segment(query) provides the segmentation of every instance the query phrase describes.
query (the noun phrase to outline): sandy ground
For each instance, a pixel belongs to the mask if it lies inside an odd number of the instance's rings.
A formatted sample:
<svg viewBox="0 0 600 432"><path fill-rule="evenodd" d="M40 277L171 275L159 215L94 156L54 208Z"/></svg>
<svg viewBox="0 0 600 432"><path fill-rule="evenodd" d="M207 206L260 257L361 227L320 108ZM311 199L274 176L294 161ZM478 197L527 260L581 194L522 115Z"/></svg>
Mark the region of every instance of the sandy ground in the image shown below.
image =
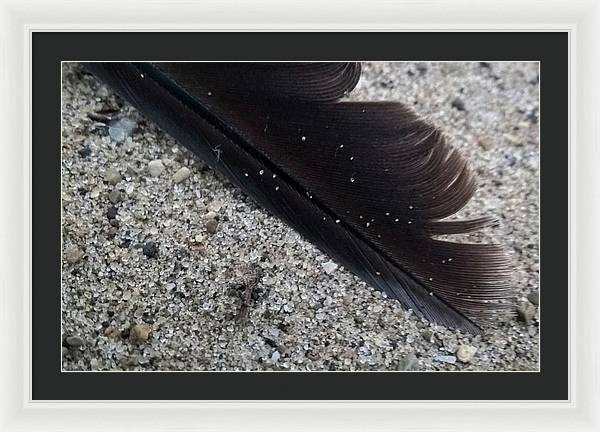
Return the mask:
<svg viewBox="0 0 600 432"><path fill-rule="evenodd" d="M470 336L438 327L415 317L341 267L328 274L323 266L330 259L278 220L256 206L248 197L199 161L76 64L63 64L62 159L63 257L62 292L63 370L357 370L486 371L537 370L539 365L538 259L539 197L538 63L366 63L360 83L349 99L396 100L409 105L443 129L453 144L465 154L478 174L480 189L462 215L494 214L502 225L465 238L506 243L514 254L521 317L488 324L484 336ZM136 124L131 134L121 141L115 128L111 133L87 117L88 112L112 107ZM150 174L149 162L160 159L165 169L155 177ZM255 287L247 300L239 285ZM155 162L156 174L162 164Z"/></svg>

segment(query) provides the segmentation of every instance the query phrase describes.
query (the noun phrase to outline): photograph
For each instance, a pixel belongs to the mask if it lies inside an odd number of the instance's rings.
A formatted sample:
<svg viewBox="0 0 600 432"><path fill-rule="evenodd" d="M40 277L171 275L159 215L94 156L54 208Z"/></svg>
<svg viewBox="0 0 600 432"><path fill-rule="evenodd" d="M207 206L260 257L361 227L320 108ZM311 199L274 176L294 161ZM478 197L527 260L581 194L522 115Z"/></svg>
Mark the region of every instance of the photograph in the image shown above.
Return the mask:
<svg viewBox="0 0 600 432"><path fill-rule="evenodd" d="M539 61L480 61L210 62L61 62L61 340L61 372L445 372L536 372L540 370L540 144L540 83L544 76Z"/></svg>

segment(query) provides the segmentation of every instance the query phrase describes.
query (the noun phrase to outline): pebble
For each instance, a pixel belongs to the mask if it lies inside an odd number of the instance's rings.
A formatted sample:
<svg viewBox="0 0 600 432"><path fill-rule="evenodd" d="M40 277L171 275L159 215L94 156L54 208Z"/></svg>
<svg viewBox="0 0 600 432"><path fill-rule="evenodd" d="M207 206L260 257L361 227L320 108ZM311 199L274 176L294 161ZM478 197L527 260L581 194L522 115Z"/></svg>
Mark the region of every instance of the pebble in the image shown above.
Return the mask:
<svg viewBox="0 0 600 432"><path fill-rule="evenodd" d="M122 299L126 301L130 300L132 296L132 293L129 291L125 291L124 293L123 291Z"/></svg>
<svg viewBox="0 0 600 432"><path fill-rule="evenodd" d="M442 341L442 345L444 346L447 351L454 352L458 349L458 342L456 338L457 337L445 337Z"/></svg>
<svg viewBox="0 0 600 432"><path fill-rule="evenodd" d="M430 343L434 343L435 341L434 333L431 330L427 329L425 330L423 330L421 334L424 340L425 340Z"/></svg>
<svg viewBox="0 0 600 432"><path fill-rule="evenodd" d="M214 234L217 232L218 228L218 221L217 221L214 219L210 219L205 222L205 227L206 231L210 234Z"/></svg>
<svg viewBox="0 0 600 432"><path fill-rule="evenodd" d="M120 332L116 327L110 326L106 328L104 332L104 336L111 337L116 339L116 338L120 337L121 333Z"/></svg>
<svg viewBox="0 0 600 432"><path fill-rule="evenodd" d="M538 121L538 116L536 112L535 111L531 111L527 116L527 120L534 124L536 124Z"/></svg>
<svg viewBox="0 0 600 432"><path fill-rule="evenodd" d="M522 146L523 144L522 140L515 136L510 134L504 134L503 137L510 143L516 146Z"/></svg>
<svg viewBox="0 0 600 432"><path fill-rule="evenodd" d="M493 147L492 143L488 140L484 138L480 138L476 140L476 141L479 147L486 151L492 149Z"/></svg>
<svg viewBox="0 0 600 432"><path fill-rule="evenodd" d="M117 215L118 211L118 210L116 207L112 206L107 210L107 218L110 219L115 219Z"/></svg>
<svg viewBox="0 0 600 432"><path fill-rule="evenodd" d="M455 364L456 362L456 357L453 355L437 355L432 358L436 361L452 364Z"/></svg>
<svg viewBox="0 0 600 432"><path fill-rule="evenodd" d="M464 363L470 363L473 357L477 351L477 348L469 345L460 345L457 350L455 354L457 359L461 362Z"/></svg>
<svg viewBox="0 0 600 432"><path fill-rule="evenodd" d="M121 201L122 197L122 195L121 193L117 188L113 189L109 195L109 199L111 203L116 204Z"/></svg>
<svg viewBox="0 0 600 432"><path fill-rule="evenodd" d="M398 365L398 370L405 371L409 371L414 369L417 364L418 360L418 359L414 352L410 352L401 359Z"/></svg>
<svg viewBox="0 0 600 432"><path fill-rule="evenodd" d="M70 264L74 264L80 261L84 254L84 252L79 249L79 248L75 246L71 246L66 249L64 255L65 260Z"/></svg>
<svg viewBox="0 0 600 432"><path fill-rule="evenodd" d="M100 195L101 191L102 190L98 187L97 187L93 189L92 190L90 194L91 199L92 198L96 198Z"/></svg>
<svg viewBox="0 0 600 432"><path fill-rule="evenodd" d="M129 356L123 357L120 361L121 366L125 369L131 368L137 366L139 363L139 356L136 354L134 354Z"/></svg>
<svg viewBox="0 0 600 432"><path fill-rule="evenodd" d="M80 157L85 158L89 157L91 155L92 151L90 147L86 145L87 146L82 147L78 152L80 156Z"/></svg>
<svg viewBox="0 0 600 432"><path fill-rule="evenodd" d="M77 336L70 336L66 338L66 343L72 348L77 348L83 346L85 342L81 337Z"/></svg>
<svg viewBox="0 0 600 432"><path fill-rule="evenodd" d="M527 324L531 322L535 316L536 310L535 306L529 302L522 302L517 308L517 315L519 320Z"/></svg>
<svg viewBox="0 0 600 432"><path fill-rule="evenodd" d="M141 323L142 324L137 324L130 328L129 337L130 342L137 344L141 344L147 341L152 330L152 328L149 324Z"/></svg>
<svg viewBox="0 0 600 432"><path fill-rule="evenodd" d="M459 98L455 98L451 103L451 106L459 111L465 111L465 105L463 101Z"/></svg>
<svg viewBox="0 0 600 432"><path fill-rule="evenodd" d="M210 211L204 215L203 218L203 219L207 220L216 219L218 215L214 211Z"/></svg>
<svg viewBox="0 0 600 432"><path fill-rule="evenodd" d="M149 257L150 258L155 258L158 256L159 248L158 250L158 245L154 242L149 241L151 242L146 242L143 246L143 254Z"/></svg>
<svg viewBox="0 0 600 432"><path fill-rule="evenodd" d="M223 206L223 202L220 200L213 200L208 206L209 213L210 212L218 213L221 209Z"/></svg>
<svg viewBox="0 0 600 432"><path fill-rule="evenodd" d="M427 72L428 68L427 64L425 63L418 63L417 65L416 63L416 68L420 75L424 75Z"/></svg>
<svg viewBox="0 0 600 432"><path fill-rule="evenodd" d="M104 180L109 183L109 184L114 185L118 184L122 179L121 175L117 169L113 167L107 169L105 173Z"/></svg>
<svg viewBox="0 0 600 432"><path fill-rule="evenodd" d="M128 138L133 131L136 125L135 121L125 118L113 120L109 123L109 134L112 139L118 142L121 142Z"/></svg>
<svg viewBox="0 0 600 432"><path fill-rule="evenodd" d="M530 292L527 297L530 302L534 305L538 306L539 304L539 291L537 290Z"/></svg>
<svg viewBox="0 0 600 432"><path fill-rule="evenodd" d="M186 167L181 167L173 176L173 181L176 183L180 183L187 179L191 174L191 171Z"/></svg>
<svg viewBox="0 0 600 432"><path fill-rule="evenodd" d="M152 161L148 163L148 170L149 174L153 177L157 177L161 175L164 172L165 168L164 164L163 164L162 160L158 159Z"/></svg>
<svg viewBox="0 0 600 432"><path fill-rule="evenodd" d="M331 274L336 271L336 270L338 267L339 266L335 263L331 261L327 261L327 262L321 264L322 267L327 274Z"/></svg>

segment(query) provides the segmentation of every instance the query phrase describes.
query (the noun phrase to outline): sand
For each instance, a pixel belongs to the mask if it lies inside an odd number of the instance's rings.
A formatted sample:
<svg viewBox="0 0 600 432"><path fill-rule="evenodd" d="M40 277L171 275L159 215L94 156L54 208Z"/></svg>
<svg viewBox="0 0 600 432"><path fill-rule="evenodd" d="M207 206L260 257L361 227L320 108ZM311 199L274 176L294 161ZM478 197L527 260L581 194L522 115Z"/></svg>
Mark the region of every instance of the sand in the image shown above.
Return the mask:
<svg viewBox="0 0 600 432"><path fill-rule="evenodd" d="M413 315L339 266L280 221L256 206L247 196L195 158L77 64L63 64L62 137L62 198L63 218L62 327L63 370L103 370L270 370L293 371L321 370L516 371L539 369L539 312L536 305L539 286L539 123L538 63L473 63L366 63L361 81L349 99L401 101L442 129L450 140L469 160L478 177L479 191L461 215L493 214L501 225L464 238L470 241L490 241L506 243L515 260L518 297L529 323L513 318L486 325L484 334L476 337L438 327ZM88 118L87 113L107 107L119 109L119 115L134 122L134 130L107 130Z"/></svg>

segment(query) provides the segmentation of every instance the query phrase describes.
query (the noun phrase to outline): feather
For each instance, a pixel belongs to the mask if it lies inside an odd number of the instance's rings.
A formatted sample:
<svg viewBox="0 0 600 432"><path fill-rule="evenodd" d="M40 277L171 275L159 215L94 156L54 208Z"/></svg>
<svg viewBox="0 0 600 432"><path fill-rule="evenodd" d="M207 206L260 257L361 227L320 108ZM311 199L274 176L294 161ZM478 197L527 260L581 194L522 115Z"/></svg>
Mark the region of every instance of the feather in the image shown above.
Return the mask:
<svg viewBox="0 0 600 432"><path fill-rule="evenodd" d="M351 271L419 315L438 324L472 333L480 333L482 322L510 313L513 309L512 264L506 248L495 244L469 244L438 240L435 236L471 232L496 223L492 217L453 221L444 220L465 206L476 190L475 180L464 159L449 145L441 132L398 102L343 102L339 100L356 86L360 76L359 63L90 63L87 67L122 96L212 167L222 173L264 207Z"/></svg>

